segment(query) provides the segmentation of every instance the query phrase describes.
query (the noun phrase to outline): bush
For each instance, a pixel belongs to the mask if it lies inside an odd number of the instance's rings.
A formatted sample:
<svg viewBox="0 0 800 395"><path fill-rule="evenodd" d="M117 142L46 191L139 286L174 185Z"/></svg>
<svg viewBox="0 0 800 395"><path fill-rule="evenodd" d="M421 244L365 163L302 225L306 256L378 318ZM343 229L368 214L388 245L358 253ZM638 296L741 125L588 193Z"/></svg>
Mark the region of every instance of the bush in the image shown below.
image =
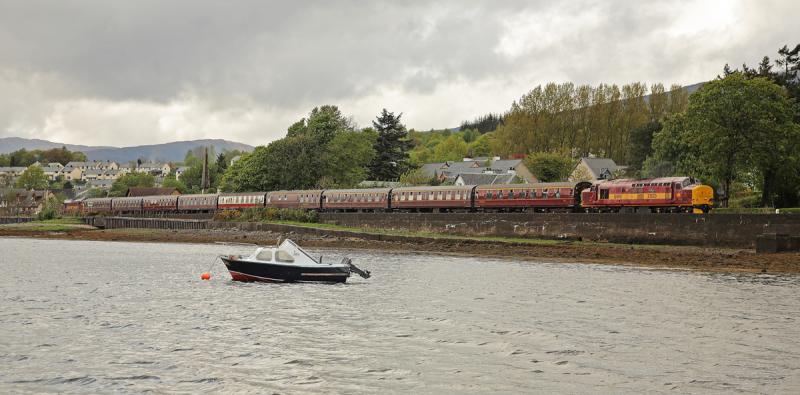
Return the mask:
<svg viewBox="0 0 800 395"><path fill-rule="evenodd" d="M60 211L59 211L61 203L57 198L49 198L45 203L41 211L37 215L37 220L49 220L54 219L59 217Z"/></svg>
<svg viewBox="0 0 800 395"><path fill-rule="evenodd" d="M214 217L215 220L220 221L259 222L280 221L309 222L317 222L319 214L315 211L298 209L283 209L271 208L250 208L239 211L237 210L224 210L217 213Z"/></svg>
<svg viewBox="0 0 800 395"><path fill-rule="evenodd" d="M736 207L731 207L729 208L715 208L711 210L711 213L722 214L775 214L775 208L758 208ZM780 210L783 211L783 209Z"/></svg>
<svg viewBox="0 0 800 395"><path fill-rule="evenodd" d="M743 196L739 197L731 198L728 203L730 208L760 208L761 202L761 196L758 194L750 194Z"/></svg>

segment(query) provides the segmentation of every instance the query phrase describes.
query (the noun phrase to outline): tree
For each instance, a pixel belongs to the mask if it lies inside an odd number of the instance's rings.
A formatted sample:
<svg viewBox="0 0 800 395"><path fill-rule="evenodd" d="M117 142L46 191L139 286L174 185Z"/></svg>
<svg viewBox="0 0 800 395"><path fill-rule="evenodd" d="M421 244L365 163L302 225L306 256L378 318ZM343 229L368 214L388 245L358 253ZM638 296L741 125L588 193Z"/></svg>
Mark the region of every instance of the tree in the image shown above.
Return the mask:
<svg viewBox="0 0 800 395"><path fill-rule="evenodd" d="M100 188L91 188L87 193L87 197L90 198L103 198L108 196L108 191L105 190Z"/></svg>
<svg viewBox="0 0 800 395"><path fill-rule="evenodd" d="M25 148L9 153L9 166L15 167L27 167L31 165L37 161L37 154L33 151L27 151Z"/></svg>
<svg viewBox="0 0 800 395"><path fill-rule="evenodd" d="M219 172L222 173L227 169L228 163L225 153L221 153L217 156L216 161L216 167Z"/></svg>
<svg viewBox="0 0 800 395"><path fill-rule="evenodd" d="M177 189L182 194L186 193L188 190L187 186L180 180L177 179L175 173L173 172L165 177L161 185L165 188L173 188Z"/></svg>
<svg viewBox="0 0 800 395"><path fill-rule="evenodd" d="M201 160L199 163L196 162L187 169L184 172L181 176L180 182L183 184L187 192L196 193L200 193L202 189L202 181L203 165ZM208 171L209 183L210 189L215 189L218 183L219 174L216 169L216 165L213 162L209 164Z"/></svg>
<svg viewBox="0 0 800 395"><path fill-rule="evenodd" d="M736 182L748 179L752 182L760 184L762 193L762 205L771 204L773 190L780 169L784 168L798 156L797 142L800 137L798 126L792 122L793 102L786 96L786 91L766 78L758 77L749 80L740 72L734 72L725 77L708 83L690 97L688 108L684 116L674 117L666 122L663 130L654 137L654 156L656 161L668 161L674 163L676 170L705 178L722 187L722 206L726 206L731 193L731 186Z"/></svg>
<svg viewBox="0 0 800 395"><path fill-rule="evenodd" d="M494 137L493 132L489 132L480 136L476 140L469 144L468 149L467 155L473 158L478 157L482 157L491 156L492 153L491 148L491 142Z"/></svg>
<svg viewBox="0 0 800 395"><path fill-rule="evenodd" d="M361 131L350 131L337 134L328 144L324 153L323 161L326 165L323 175L324 182L319 183L321 187L347 188L356 186L360 182L366 180L368 173L367 166L373 161L375 154L374 145L377 139L377 133L371 130Z"/></svg>
<svg viewBox="0 0 800 395"><path fill-rule="evenodd" d="M468 144L458 135L454 134L437 144L433 151L433 162L460 161L467 156L468 150Z"/></svg>
<svg viewBox="0 0 800 395"><path fill-rule="evenodd" d="M479 117L472 121L463 121L459 129L460 131L475 130L482 134L494 131L503 121L503 116L500 114L493 114L492 113Z"/></svg>
<svg viewBox="0 0 800 395"><path fill-rule="evenodd" d="M536 178L541 182L555 182L567 180L573 167L573 162L570 158L554 153L538 152L529 155L524 162L527 167Z"/></svg>
<svg viewBox="0 0 800 395"><path fill-rule="evenodd" d="M408 186L423 185L439 185L439 182L437 178L426 175L421 169L414 169L408 171L400 176L399 181L402 185Z"/></svg>
<svg viewBox="0 0 800 395"><path fill-rule="evenodd" d="M661 130L663 126L659 121L652 121L648 123L633 129L631 132L629 148L630 149L628 165L631 170L641 170L646 158L652 154L652 143L653 135Z"/></svg>
<svg viewBox="0 0 800 395"><path fill-rule="evenodd" d="M41 167L37 165L30 165L19 177L16 182L16 187L31 190L37 190L46 189L48 186L48 180Z"/></svg>
<svg viewBox="0 0 800 395"><path fill-rule="evenodd" d="M258 147L251 153L246 155L229 167L223 177L222 188L226 191L270 191L282 189L308 189L317 187L324 170L322 160L325 147L319 147L316 140L310 134L298 134L291 137L287 137L272 142L268 145Z"/></svg>
<svg viewBox="0 0 800 395"><path fill-rule="evenodd" d="M136 187L153 187L155 184L155 179L153 175L141 172L133 172L126 174L114 181L108 195L112 197L121 197L126 195L129 188Z"/></svg>
<svg viewBox="0 0 800 395"><path fill-rule="evenodd" d="M373 121L373 126L378 133L377 141L375 142L374 149L376 155L369 167L371 179L389 181L398 179L398 177L409 169L409 157L408 152L411 148L411 144L408 140L408 134L405 127L401 122L402 113L396 116L393 113L383 109L380 115L376 117L376 121Z"/></svg>

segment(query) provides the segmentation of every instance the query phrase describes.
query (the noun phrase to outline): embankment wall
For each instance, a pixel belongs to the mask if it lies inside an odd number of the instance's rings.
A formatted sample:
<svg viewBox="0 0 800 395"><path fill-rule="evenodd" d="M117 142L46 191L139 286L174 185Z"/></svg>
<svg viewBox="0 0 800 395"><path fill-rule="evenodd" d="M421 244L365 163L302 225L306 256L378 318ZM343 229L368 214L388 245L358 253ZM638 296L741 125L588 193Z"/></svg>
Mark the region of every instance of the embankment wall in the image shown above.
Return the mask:
<svg viewBox="0 0 800 395"><path fill-rule="evenodd" d="M489 213L321 213L320 222L350 227L373 228L442 233L473 236L494 236L532 238L577 239L589 241L731 247L754 248L757 236L766 233L800 235L800 215L748 214L687 215L673 214L577 214Z"/></svg>
<svg viewBox="0 0 800 395"><path fill-rule="evenodd" d="M0 217L0 224L6 224L23 223L30 222L34 220L34 218L32 217Z"/></svg>
<svg viewBox="0 0 800 395"><path fill-rule="evenodd" d="M321 213L319 222L357 228L399 230L403 231L441 233L453 235L559 239L651 244L690 245L716 247L754 248L758 235L774 233L800 237L800 215L747 214L705 215L653 214L537 214L515 213ZM301 233L388 240L394 237L386 235L370 235L357 232L314 229L278 224L223 222L199 220L109 217L88 217L85 223L107 229L120 228L186 229L231 229L245 231L295 232Z"/></svg>

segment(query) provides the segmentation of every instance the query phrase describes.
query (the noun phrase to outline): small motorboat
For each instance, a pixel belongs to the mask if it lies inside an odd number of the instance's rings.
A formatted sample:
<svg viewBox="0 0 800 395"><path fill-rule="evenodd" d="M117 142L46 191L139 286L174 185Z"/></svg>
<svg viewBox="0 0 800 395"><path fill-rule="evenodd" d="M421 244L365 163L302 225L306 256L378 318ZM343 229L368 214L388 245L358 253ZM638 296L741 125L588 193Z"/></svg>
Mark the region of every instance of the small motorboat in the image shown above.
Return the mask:
<svg viewBox="0 0 800 395"><path fill-rule="evenodd" d="M353 272L364 278L370 278L370 272L358 268L346 257L339 263L324 263L321 255L317 260L292 241L287 239L278 243L278 247L259 247L249 256L234 255L220 256L230 273L233 280L250 282L254 281L267 282L311 282L344 283Z"/></svg>

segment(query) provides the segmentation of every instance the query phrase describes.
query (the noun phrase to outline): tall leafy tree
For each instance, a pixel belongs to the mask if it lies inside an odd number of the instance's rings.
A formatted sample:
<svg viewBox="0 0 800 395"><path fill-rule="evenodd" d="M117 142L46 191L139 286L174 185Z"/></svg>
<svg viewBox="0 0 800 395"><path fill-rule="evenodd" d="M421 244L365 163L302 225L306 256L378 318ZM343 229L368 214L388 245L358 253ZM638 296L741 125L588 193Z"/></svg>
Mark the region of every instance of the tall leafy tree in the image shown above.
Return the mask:
<svg viewBox="0 0 800 395"><path fill-rule="evenodd" d="M222 179L221 188L226 191L243 191L291 189L306 189L340 185L352 185L360 177L358 169L364 167L362 155L366 158L370 157L370 150L364 150L365 145L359 138L368 136L355 131L351 121L343 116L337 106L323 106L312 109L307 119L302 119L288 128L286 137L272 142L268 146L258 147L251 153L245 155L227 169Z"/></svg>
<svg viewBox="0 0 800 395"><path fill-rule="evenodd" d="M741 181L759 182L763 193L762 204L770 204L776 175L797 156L797 142L800 137L798 126L792 122L793 106L784 89L765 78L759 77L748 80L742 73L734 72L728 76L708 83L690 97L688 108L684 116L673 119L666 123L663 131L657 134L655 156L675 160L677 170L686 174L699 175L721 186L723 198L723 205L727 205L734 182Z"/></svg>
<svg viewBox="0 0 800 395"><path fill-rule="evenodd" d="M19 177L16 182L16 187L19 188L40 190L48 188L48 180L41 167L37 165L30 165Z"/></svg>
<svg viewBox="0 0 800 395"><path fill-rule="evenodd" d="M646 158L652 154L652 143L653 135L661 130L663 126L659 121L655 120L638 127L634 128L631 132L629 148L630 152L628 156L629 158L628 165L631 170L641 170Z"/></svg>
<svg viewBox="0 0 800 395"><path fill-rule="evenodd" d="M396 180L409 169L409 157L408 152L411 148L411 144L408 140L408 134L405 127L401 122L402 113L398 115L383 109L380 115L376 117L376 121L373 121L373 127L379 133L374 148L376 155L370 167L370 179L387 181Z"/></svg>
<svg viewBox="0 0 800 395"><path fill-rule="evenodd" d="M325 188L349 188L355 186L366 179L369 171L367 167L373 160L375 156L374 144L377 139L377 133L370 128L363 131L351 131L339 133L329 142L323 155L323 162L327 164L319 186Z"/></svg>

